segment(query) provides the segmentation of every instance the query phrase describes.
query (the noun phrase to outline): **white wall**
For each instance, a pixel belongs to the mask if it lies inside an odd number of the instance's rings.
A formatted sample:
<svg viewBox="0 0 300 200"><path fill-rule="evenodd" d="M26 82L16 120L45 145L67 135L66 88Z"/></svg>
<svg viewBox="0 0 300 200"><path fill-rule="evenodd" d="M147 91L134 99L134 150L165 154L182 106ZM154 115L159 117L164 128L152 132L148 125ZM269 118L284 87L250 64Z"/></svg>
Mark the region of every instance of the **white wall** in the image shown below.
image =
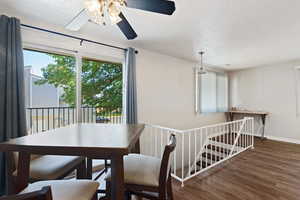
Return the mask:
<svg viewBox="0 0 300 200"><path fill-rule="evenodd" d="M296 117L296 84L295 67L300 65L300 61L298 62L292 62L280 64L276 64L232 72L230 74L230 98L231 106L240 106L252 110L264 110L270 112L269 116L266 123L266 136L273 139L281 140L300 143L300 117Z"/></svg>
<svg viewBox="0 0 300 200"><path fill-rule="evenodd" d="M217 123L225 120L223 113L216 114L198 115L195 114L194 106L194 93L195 89L193 68L197 65L195 63L156 53L144 50L139 50L139 54L137 56L137 73L138 95L138 108L139 112L138 114L139 120L144 122L161 125L173 128L181 129L194 128L209 124Z"/></svg>

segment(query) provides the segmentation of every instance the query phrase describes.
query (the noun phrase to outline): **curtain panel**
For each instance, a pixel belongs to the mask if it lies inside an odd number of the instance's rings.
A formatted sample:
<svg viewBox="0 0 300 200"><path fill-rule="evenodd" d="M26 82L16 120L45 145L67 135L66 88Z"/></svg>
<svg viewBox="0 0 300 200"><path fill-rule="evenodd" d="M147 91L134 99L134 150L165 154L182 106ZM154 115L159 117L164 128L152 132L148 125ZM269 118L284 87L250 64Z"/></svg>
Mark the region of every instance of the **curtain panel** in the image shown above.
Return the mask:
<svg viewBox="0 0 300 200"><path fill-rule="evenodd" d="M133 48L128 48L126 52L125 59L126 79L126 106L126 123L129 124L133 124L137 123L137 97L136 78L136 60L135 49Z"/></svg>
<svg viewBox="0 0 300 200"><path fill-rule="evenodd" d="M6 141L12 138L20 137L26 135L26 126L24 96L24 70L22 42L21 38L20 23L18 19L1 15L0 18L0 89L1 93L0 98L0 142ZM0 156L0 190L1 194L4 194L6 190L6 172L5 155L1 151Z"/></svg>

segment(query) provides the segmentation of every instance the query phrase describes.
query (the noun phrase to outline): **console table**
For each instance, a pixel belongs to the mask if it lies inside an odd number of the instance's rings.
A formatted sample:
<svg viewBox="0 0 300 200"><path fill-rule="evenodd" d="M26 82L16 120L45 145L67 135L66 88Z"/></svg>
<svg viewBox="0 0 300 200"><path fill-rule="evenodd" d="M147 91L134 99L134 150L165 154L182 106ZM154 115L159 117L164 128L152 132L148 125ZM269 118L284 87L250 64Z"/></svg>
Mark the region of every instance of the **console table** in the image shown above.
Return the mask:
<svg viewBox="0 0 300 200"><path fill-rule="evenodd" d="M234 116L236 115L249 116L260 117L260 118L262 122L262 126L263 130L262 129L262 134L261 138L264 139L265 129L265 123L267 115L269 115L269 113L268 112L258 111L241 110L233 110L226 112L227 118L227 120L232 121L234 120Z"/></svg>

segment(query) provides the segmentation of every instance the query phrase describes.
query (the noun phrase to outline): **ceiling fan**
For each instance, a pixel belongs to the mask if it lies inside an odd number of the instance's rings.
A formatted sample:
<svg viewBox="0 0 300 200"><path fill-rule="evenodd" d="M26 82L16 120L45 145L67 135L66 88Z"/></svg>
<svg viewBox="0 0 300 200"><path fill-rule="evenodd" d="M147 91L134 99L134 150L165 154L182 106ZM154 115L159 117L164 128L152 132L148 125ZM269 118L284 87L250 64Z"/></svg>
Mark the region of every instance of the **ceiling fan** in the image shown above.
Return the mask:
<svg viewBox="0 0 300 200"><path fill-rule="evenodd" d="M174 1L164 0L84 0L85 8L82 10L67 24L66 29L73 31L77 31L85 24L89 21L97 24L101 24L105 25L110 22L112 25L116 24L129 41L130 40L134 39L138 36L123 14L121 9L125 7L133 8L167 15L172 15L175 10L175 5Z"/></svg>

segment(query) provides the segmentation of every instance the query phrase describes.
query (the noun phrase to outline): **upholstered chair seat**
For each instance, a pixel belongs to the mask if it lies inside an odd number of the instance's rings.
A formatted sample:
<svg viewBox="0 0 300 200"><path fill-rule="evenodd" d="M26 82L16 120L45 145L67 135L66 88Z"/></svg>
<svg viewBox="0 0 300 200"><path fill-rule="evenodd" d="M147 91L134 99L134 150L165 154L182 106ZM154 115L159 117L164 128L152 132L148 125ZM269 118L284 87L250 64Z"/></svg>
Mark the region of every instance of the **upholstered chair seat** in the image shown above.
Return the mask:
<svg viewBox="0 0 300 200"><path fill-rule="evenodd" d="M159 186L159 177L161 162L161 160L157 158L149 156L138 154L130 154L124 157L124 179L125 183L130 184L149 186ZM111 178L111 174L109 171L105 179L109 181Z"/></svg>
<svg viewBox="0 0 300 200"><path fill-rule="evenodd" d="M89 200L96 199L96 192L99 186L99 183L95 181L87 180L54 180L50 181L41 181L33 183L28 185L28 187L23 190L20 194L23 194L32 192L40 190L44 187L46 186L50 186L51 187L52 195L52 199L55 200Z"/></svg>
<svg viewBox="0 0 300 200"><path fill-rule="evenodd" d="M38 156L32 157L31 161L30 162L30 179L33 180L51 180L58 179L62 178L69 173L79 164L84 160L84 158L75 156L60 156L50 155L46 155L44 156ZM14 175L18 174L15 170Z"/></svg>

